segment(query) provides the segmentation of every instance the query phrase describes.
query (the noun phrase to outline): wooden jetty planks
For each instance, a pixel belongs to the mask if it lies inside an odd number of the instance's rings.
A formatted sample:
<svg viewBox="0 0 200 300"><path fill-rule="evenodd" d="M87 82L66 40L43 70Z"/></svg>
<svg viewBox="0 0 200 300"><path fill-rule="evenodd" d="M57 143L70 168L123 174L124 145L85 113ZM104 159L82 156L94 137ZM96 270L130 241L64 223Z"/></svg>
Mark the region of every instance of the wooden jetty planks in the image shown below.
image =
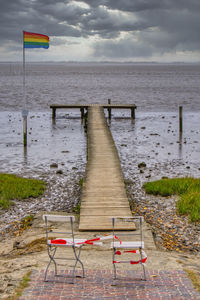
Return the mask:
<svg viewBox="0 0 200 300"><path fill-rule="evenodd" d="M88 109L88 160L86 170L86 181L83 186L81 205L79 229L80 231L101 230L112 230L111 216L131 216L131 213L125 189L124 182L117 150L114 143L113 139L105 118L102 106L90 106ZM118 229L128 230L129 229L135 229L134 227L128 228L119 223Z"/></svg>

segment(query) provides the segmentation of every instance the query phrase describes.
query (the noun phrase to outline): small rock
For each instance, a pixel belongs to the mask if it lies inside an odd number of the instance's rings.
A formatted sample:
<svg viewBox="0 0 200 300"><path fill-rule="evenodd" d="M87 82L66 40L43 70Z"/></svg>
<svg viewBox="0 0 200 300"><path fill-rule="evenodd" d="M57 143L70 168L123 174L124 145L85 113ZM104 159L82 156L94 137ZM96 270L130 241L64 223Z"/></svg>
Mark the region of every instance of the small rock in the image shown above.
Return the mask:
<svg viewBox="0 0 200 300"><path fill-rule="evenodd" d="M58 164L56 163L52 163L50 166L50 168L58 168Z"/></svg>
<svg viewBox="0 0 200 300"><path fill-rule="evenodd" d="M56 174L63 174L63 171L62 170L58 170L57 169Z"/></svg>
<svg viewBox="0 0 200 300"><path fill-rule="evenodd" d="M145 178L150 178L151 176L151 174L147 175L146 174Z"/></svg>
<svg viewBox="0 0 200 300"><path fill-rule="evenodd" d="M19 241L15 241L13 244L13 249L20 249L20 242Z"/></svg>
<svg viewBox="0 0 200 300"><path fill-rule="evenodd" d="M138 168L145 168L146 167L146 163L144 162L142 162L138 164Z"/></svg>

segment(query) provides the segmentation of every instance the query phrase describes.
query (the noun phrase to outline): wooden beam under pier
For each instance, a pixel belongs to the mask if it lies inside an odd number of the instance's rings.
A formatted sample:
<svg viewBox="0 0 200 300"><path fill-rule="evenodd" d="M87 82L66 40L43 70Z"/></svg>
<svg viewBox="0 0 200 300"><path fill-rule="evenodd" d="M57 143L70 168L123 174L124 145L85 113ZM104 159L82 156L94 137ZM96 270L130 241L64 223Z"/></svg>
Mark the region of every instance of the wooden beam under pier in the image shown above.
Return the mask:
<svg viewBox="0 0 200 300"><path fill-rule="evenodd" d="M80 109L81 113L81 117L83 120L84 114L84 110L88 110L89 107L98 106L98 107L102 107L110 112L111 112L111 108L112 109L130 109L131 111L131 118L134 119L135 119L135 109L137 108L135 104L69 104L65 105L61 104L54 104L50 105L50 107L52 110L52 118L55 119L56 117L56 109ZM111 118L111 113L109 114L109 118Z"/></svg>

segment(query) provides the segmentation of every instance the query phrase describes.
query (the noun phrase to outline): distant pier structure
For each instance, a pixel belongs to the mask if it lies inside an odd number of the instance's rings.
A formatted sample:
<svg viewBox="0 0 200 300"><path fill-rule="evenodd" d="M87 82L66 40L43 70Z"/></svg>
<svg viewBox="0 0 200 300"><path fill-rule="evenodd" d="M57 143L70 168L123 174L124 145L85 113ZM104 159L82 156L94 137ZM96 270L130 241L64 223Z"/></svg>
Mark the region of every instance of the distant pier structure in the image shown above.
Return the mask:
<svg viewBox="0 0 200 300"><path fill-rule="evenodd" d="M135 119L135 113L136 105L134 104L111 104L111 102L109 98L108 100L108 104L65 104L54 104L50 105L50 107L52 110L52 119L56 119L56 110L59 109L80 109L81 115L82 120L84 117L85 112L89 110L87 109L90 107L102 107L103 109L107 109L108 113L108 118L111 119L111 110L114 109L129 109L131 112L131 119Z"/></svg>

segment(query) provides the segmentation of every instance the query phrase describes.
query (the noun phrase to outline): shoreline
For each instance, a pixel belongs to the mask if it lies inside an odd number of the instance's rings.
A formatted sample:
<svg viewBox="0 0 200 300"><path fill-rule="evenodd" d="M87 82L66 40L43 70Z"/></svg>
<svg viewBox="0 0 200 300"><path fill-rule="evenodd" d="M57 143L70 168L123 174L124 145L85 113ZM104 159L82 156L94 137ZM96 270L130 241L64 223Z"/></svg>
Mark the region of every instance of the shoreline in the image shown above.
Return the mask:
<svg viewBox="0 0 200 300"><path fill-rule="evenodd" d="M162 177L180 177L189 176L200 177L200 159L198 149L200 137L199 122L199 113L185 116L182 141L179 140L178 125L177 127L178 118L177 114L172 112L167 114L162 113L136 114L136 119L133 123L128 119L112 119L109 125L118 151L125 180L133 183L128 186L131 201L135 201L136 209L147 218L152 225L155 238L158 242L164 238L167 249L171 250L167 243L171 240L169 235L174 228L169 224L167 228L163 227L162 221L165 209L169 210L168 222L163 218L163 222L170 223L175 210L175 199L160 200L161 208L158 204L158 198L149 198L142 189L142 184L147 181L160 179ZM10 130L2 136L2 168L3 172L13 173L22 176L43 179L48 183L48 189L42 198L30 200L26 202L16 201L17 205L0 217L0 222L6 224L10 218L17 223L19 219L42 210L70 211L77 204L80 197L80 191L79 180L85 176L86 154L86 137L80 119L68 119L69 115L61 114L54 125L52 124L51 113L31 113L30 117L29 139L33 139L28 144L26 156L24 156L22 145L17 142L18 138L21 115L9 113L2 121ZM156 223L160 217L162 222L158 222L165 233L164 237L156 227ZM191 247L186 235L182 240L186 250ZM186 217L177 218L182 227L186 227ZM141 169L137 166L142 162L146 162L146 167ZM158 217L152 220L151 214L155 215L155 211ZM56 164L56 168L52 168L51 164ZM179 230L177 234L185 235ZM200 249L200 240L198 245L196 249ZM18 128L14 125L18 121ZM7 141L9 137L12 142ZM174 207L172 211L168 208ZM163 214L158 211L162 210ZM18 217L14 218L17 213Z"/></svg>
<svg viewBox="0 0 200 300"><path fill-rule="evenodd" d="M181 216L176 213L176 206L177 196L165 197L149 195L146 194L142 187L141 176L139 180L134 182L129 178L125 179L126 188L133 215L143 215L146 222L150 225L156 247L161 250L175 251L179 253L189 252L197 255L200 250L200 239L199 235L200 229L200 223L190 223L187 216ZM81 193L81 187L79 183L80 179L85 177L83 172L77 172L73 179L71 178L64 182L62 179L59 183L57 178L64 176L55 174L48 178L47 174L38 177L38 179L47 180L47 188L44 195L34 199L32 198L27 201L15 201L15 205L8 210L5 211L1 210L0 219L0 223L1 241L10 236L13 236L20 228L22 219L28 216L33 215L33 216L43 211L53 211L69 213L74 213L74 208L80 203ZM69 188L66 190L66 185ZM143 172L148 172L147 170Z"/></svg>
<svg viewBox="0 0 200 300"><path fill-rule="evenodd" d="M62 179L61 175L57 175L55 170L55 174L45 174L34 176L35 179L39 179L43 180L47 183L47 187L43 195L37 198L31 198L26 201L13 201L14 205L11 205L10 209L6 210L0 209L0 231L3 241L11 232L11 236L14 231L21 226L20 221L26 217L31 215L35 215L41 211L63 211L67 213L72 212L79 202L81 193L80 191L81 187L79 183L80 179L85 175L81 172L77 172L64 180ZM23 177L22 174L15 174Z"/></svg>
<svg viewBox="0 0 200 300"><path fill-rule="evenodd" d="M187 215L181 215L177 214L176 203L178 196L165 197L149 195L146 194L143 189L138 189L135 184L128 183L128 194L130 198L130 202L133 207L132 211L134 215L142 215L147 223L150 225L156 247L161 250L168 251L175 251L179 253L188 253L198 254L200 251L200 240L199 236L200 228L200 222L196 223L190 222Z"/></svg>

